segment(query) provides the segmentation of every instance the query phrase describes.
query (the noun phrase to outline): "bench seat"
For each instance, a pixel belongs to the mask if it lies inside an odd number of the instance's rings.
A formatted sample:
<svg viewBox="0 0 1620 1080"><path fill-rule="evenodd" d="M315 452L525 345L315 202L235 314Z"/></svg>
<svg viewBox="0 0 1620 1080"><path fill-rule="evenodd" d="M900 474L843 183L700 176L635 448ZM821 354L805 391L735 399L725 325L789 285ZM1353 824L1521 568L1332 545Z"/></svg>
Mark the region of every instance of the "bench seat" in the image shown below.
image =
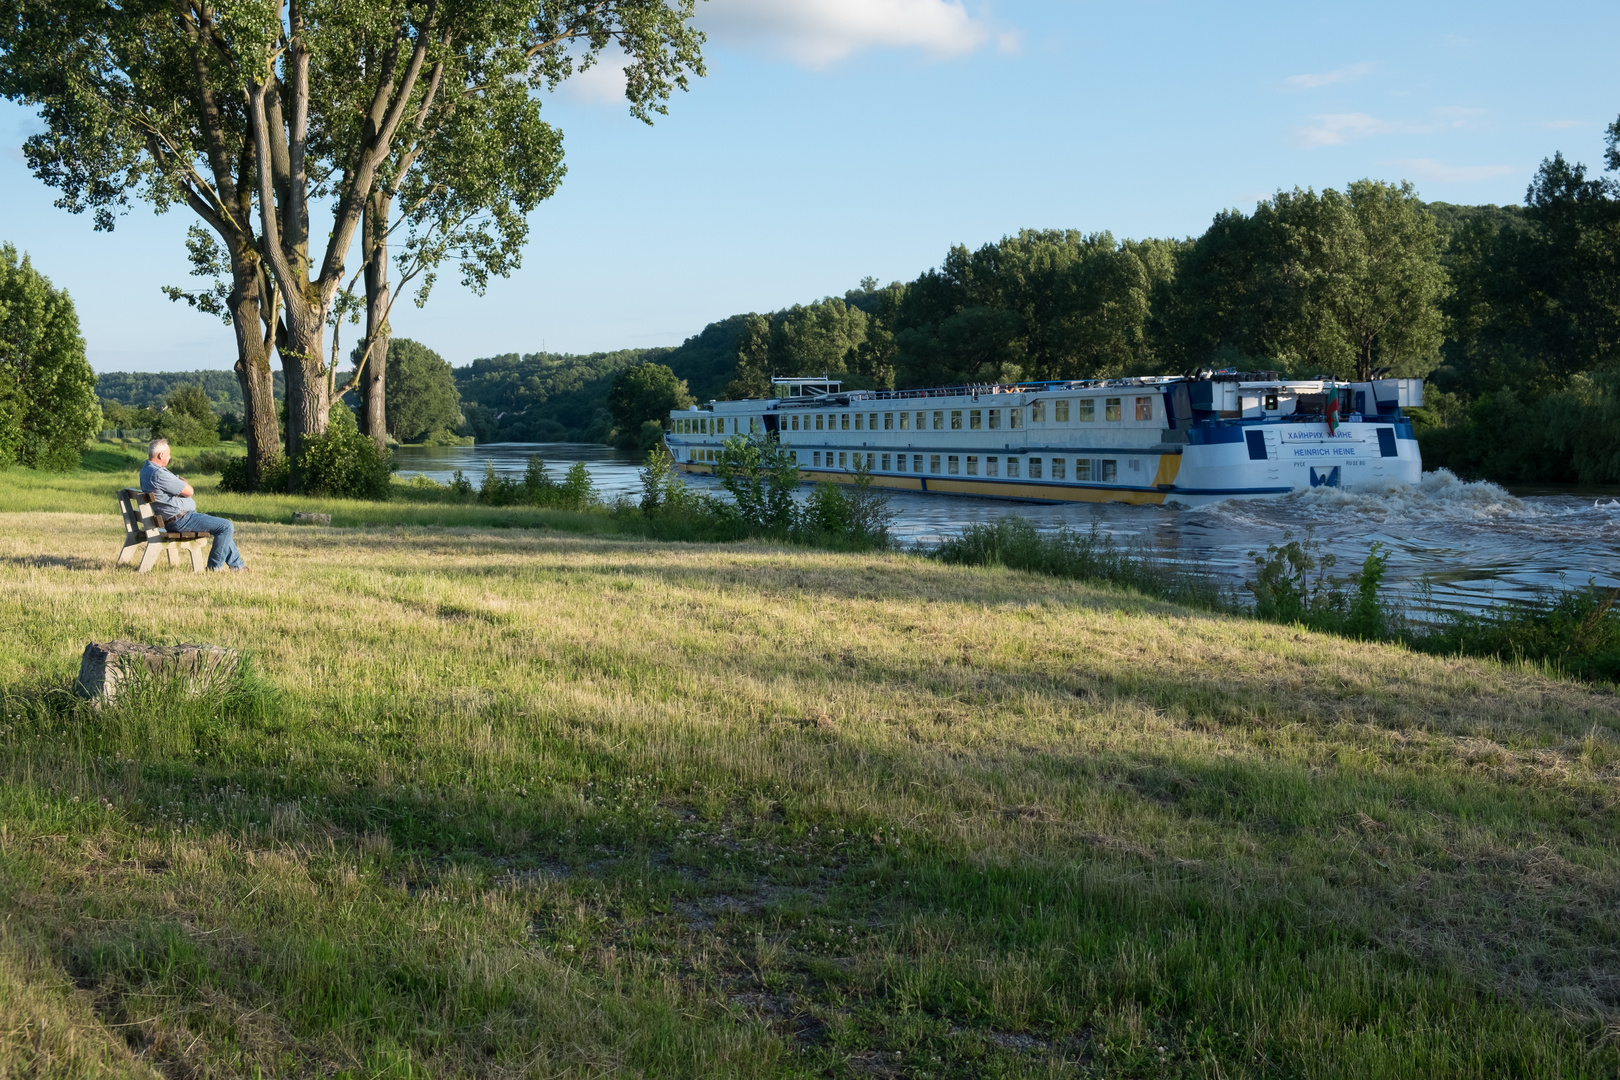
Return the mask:
<svg viewBox="0 0 1620 1080"><path fill-rule="evenodd" d="M192 531L169 531L167 522L153 507L151 493L129 488L118 490L119 505L127 533L114 565L136 561L136 551L141 551L136 572L150 572L160 555L167 554L170 565L178 565L180 553L184 551L189 555L194 573L205 571L212 538L208 533Z"/></svg>

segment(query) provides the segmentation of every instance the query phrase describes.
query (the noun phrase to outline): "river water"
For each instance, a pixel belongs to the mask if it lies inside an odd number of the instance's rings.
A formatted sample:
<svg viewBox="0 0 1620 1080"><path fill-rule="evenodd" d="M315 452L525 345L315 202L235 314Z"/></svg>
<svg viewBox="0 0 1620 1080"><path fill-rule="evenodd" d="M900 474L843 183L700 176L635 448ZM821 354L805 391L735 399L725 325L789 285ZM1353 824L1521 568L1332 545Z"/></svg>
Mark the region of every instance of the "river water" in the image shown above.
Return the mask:
<svg viewBox="0 0 1620 1080"><path fill-rule="evenodd" d="M896 493L891 497L895 535L908 544L929 545L968 524L1018 513L1044 528L1097 529L1125 543L1150 549L1158 558L1210 572L1236 588L1253 572L1253 553L1285 539L1310 537L1339 559L1335 575L1358 568L1373 541L1384 542L1390 556L1385 580L1417 607L1475 608L1588 583L1620 587L1620 488L1595 491L1540 489L1512 492L1491 483L1461 481L1444 471L1426 473L1417 487L1397 486L1378 494L1357 494L1324 487L1278 499L1232 500L1193 510L1113 504L1025 504L965 497ZM522 475L530 455L539 454L557 479L576 461L583 461L603 499L638 496L641 455L592 444L552 443L397 449L395 458L402 476L420 474L445 482L459 469L476 485L490 461L501 474ZM688 477L692 486L720 488L711 477Z"/></svg>

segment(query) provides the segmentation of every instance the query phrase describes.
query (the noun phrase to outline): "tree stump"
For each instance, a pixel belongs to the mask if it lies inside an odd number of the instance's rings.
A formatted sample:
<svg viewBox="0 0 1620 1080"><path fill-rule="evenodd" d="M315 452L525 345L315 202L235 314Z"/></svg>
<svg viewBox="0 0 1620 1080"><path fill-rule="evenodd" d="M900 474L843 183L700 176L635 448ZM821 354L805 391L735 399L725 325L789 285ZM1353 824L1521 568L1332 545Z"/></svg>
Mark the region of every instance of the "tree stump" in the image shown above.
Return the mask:
<svg viewBox="0 0 1620 1080"><path fill-rule="evenodd" d="M305 512L293 512L292 517L293 524L309 524L331 526L331 515L327 513Z"/></svg>
<svg viewBox="0 0 1620 1080"><path fill-rule="evenodd" d="M196 696L226 682L235 674L239 658L236 650L208 644L184 644L173 646L160 646L118 640L105 643L89 642L85 648L77 681L77 689L96 703L112 703L122 693L142 684L158 684L189 696Z"/></svg>

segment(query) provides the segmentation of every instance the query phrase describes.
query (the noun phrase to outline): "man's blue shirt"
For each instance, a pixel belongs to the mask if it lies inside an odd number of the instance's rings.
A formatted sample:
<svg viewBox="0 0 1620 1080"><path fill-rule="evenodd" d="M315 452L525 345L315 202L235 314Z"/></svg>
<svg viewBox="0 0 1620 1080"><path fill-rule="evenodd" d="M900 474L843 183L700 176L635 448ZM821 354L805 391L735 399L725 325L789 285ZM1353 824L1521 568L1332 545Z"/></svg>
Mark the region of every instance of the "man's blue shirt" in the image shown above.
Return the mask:
<svg viewBox="0 0 1620 1080"><path fill-rule="evenodd" d="M149 460L140 470L139 479L141 490L153 494L152 504L155 510L166 519L171 520L197 510L195 501L180 494L186 486L185 482L166 468Z"/></svg>

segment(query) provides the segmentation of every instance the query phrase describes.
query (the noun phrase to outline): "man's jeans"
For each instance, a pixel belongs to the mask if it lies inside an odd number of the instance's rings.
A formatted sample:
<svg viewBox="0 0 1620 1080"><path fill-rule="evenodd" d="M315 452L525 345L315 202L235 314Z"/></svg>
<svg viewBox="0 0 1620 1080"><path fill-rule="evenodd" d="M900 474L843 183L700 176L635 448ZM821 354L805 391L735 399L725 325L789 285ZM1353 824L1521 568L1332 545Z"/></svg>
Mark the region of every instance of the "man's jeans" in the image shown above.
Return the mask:
<svg viewBox="0 0 1620 1080"><path fill-rule="evenodd" d="M237 569L244 565L234 542L234 524L229 520L196 512L191 512L169 521L169 529L173 531L210 533L214 537L207 566L208 570L219 570L226 565Z"/></svg>

